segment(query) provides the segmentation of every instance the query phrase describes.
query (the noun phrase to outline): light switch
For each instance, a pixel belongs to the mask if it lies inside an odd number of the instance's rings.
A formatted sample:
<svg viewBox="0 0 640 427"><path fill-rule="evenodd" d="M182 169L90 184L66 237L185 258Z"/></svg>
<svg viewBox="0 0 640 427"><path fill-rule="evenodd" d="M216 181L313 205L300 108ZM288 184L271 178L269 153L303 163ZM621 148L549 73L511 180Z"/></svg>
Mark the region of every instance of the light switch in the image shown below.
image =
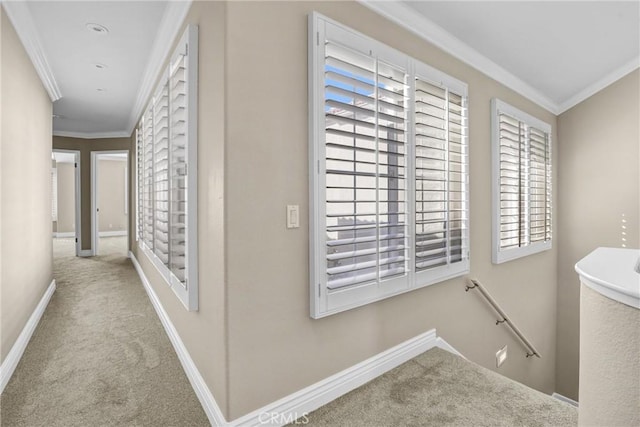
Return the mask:
<svg viewBox="0 0 640 427"><path fill-rule="evenodd" d="M287 228L291 229L292 228L299 228L299 206L297 205L287 205Z"/></svg>

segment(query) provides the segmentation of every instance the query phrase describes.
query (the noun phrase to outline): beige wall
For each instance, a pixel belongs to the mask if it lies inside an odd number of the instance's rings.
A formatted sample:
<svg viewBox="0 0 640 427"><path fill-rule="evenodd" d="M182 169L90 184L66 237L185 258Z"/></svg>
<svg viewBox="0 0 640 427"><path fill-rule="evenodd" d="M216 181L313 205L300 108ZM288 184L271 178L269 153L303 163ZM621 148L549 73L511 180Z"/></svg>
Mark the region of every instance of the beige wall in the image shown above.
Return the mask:
<svg viewBox="0 0 640 427"><path fill-rule="evenodd" d="M225 135L224 109L225 95L224 66L225 16L226 6L224 2L198 2L193 3L178 38L182 36L187 24L194 24L199 26L198 139L198 255L199 271L199 312L188 312L173 292L166 284L145 254L134 245L133 251L180 335L191 356L220 407L225 411L227 407L227 371L225 294L224 211L223 199L224 195L223 179L225 155L224 147Z"/></svg>
<svg viewBox="0 0 640 427"><path fill-rule="evenodd" d="M98 230L104 232L126 231L128 214L125 213L125 203L124 199L125 195L125 170L128 174L127 163L126 159L118 160L114 160L100 159L98 165L98 200L99 216L98 221L99 225Z"/></svg>
<svg viewBox="0 0 640 427"><path fill-rule="evenodd" d="M574 269L575 263L599 246L620 247L622 243L622 216L626 219L626 243L628 248L638 248L640 244L640 106L640 71L636 70L558 117L559 145L556 156L559 174L557 192L561 195L556 211L560 213L556 227L559 246L558 261L557 388L557 392L573 399L578 399L580 302L579 293L579 278Z"/></svg>
<svg viewBox="0 0 640 427"><path fill-rule="evenodd" d="M0 309L0 362L4 360L52 280L51 161L52 104L33 66L4 11L0 6L0 67L1 71L0 84L1 89L0 106L0 150L2 154L0 167L1 197L3 201L0 212L0 262L1 266L0 283L1 304Z"/></svg>
<svg viewBox="0 0 640 427"><path fill-rule="evenodd" d="M57 172L57 208L58 212L56 225L57 227L56 232L62 233L66 233L75 231L75 168L73 163L68 163L56 162Z"/></svg>
<svg viewBox="0 0 640 427"><path fill-rule="evenodd" d="M552 250L496 266L491 263L491 198L490 99L495 96L551 124L555 132L555 116L398 26L354 2L232 2L227 5L226 82L226 252L229 382L228 415L232 419L298 390L432 328L472 361L495 370L495 352L507 343L510 356L499 372L547 393L554 392L555 380L557 243ZM495 316L476 292L465 293L462 277L318 320L309 318L308 199L307 16L314 9L363 33L415 57L469 84L470 126L471 234L471 276L479 278L541 352L542 358L525 359L523 347L505 327L495 325ZM285 229L285 205L300 204L301 228L289 230ZM211 49L203 44L201 53Z"/></svg>
<svg viewBox="0 0 640 427"><path fill-rule="evenodd" d="M80 150L81 184L81 249L86 250L91 249L91 151L126 150L130 152L132 145L132 138L116 138L88 139L53 136L53 149ZM134 228L134 218L132 214L130 217L130 229ZM133 232L129 237L130 242L129 247L133 245ZM129 172L130 182L133 182L131 172L132 168L129 166ZM130 205L131 206L132 195L130 191L129 197ZM131 163L131 153L129 157Z"/></svg>

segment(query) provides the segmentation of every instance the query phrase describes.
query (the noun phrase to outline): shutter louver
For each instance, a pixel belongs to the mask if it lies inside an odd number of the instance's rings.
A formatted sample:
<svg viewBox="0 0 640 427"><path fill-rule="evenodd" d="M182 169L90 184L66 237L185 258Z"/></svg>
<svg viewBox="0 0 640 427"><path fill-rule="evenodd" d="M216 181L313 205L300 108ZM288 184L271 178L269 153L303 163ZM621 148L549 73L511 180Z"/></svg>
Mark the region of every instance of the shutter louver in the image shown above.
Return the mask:
<svg viewBox="0 0 640 427"><path fill-rule="evenodd" d="M371 282L375 283L407 272L407 242L405 189L406 143L406 111L407 89L405 72L383 62L328 41L325 45L324 83L326 199L326 281L329 291Z"/></svg>
<svg viewBox="0 0 640 427"><path fill-rule="evenodd" d="M155 208L154 213L155 217L154 226L154 252L165 265L169 265L169 226L168 224L169 210L169 119L168 84L165 84L160 91L154 98L153 104L154 136L154 198Z"/></svg>
<svg viewBox="0 0 640 427"><path fill-rule="evenodd" d="M187 105L187 58L185 54L179 54L171 64L169 82L170 134L169 153L171 160L170 177L171 181L169 199L169 226L170 230L169 257L169 268L180 282L186 283L186 276L185 271L186 267L187 229Z"/></svg>
<svg viewBox="0 0 640 427"><path fill-rule="evenodd" d="M420 271L461 261L466 258L468 221L467 212L467 152L465 139L466 127L466 106L462 96L416 77L415 86L415 222L415 270Z"/></svg>

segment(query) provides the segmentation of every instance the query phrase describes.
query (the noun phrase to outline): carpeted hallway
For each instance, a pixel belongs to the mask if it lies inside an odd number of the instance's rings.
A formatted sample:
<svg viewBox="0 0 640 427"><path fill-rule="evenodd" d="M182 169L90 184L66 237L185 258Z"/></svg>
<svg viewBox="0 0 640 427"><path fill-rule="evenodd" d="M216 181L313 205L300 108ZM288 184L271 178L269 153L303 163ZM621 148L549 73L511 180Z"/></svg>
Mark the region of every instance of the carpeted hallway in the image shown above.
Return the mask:
<svg viewBox="0 0 640 427"><path fill-rule="evenodd" d="M496 426L513 427L517 426L536 427L577 427L578 413L576 408L507 378L439 348L433 348L379 377L309 414L306 425L310 426L389 427L406 426L461 427Z"/></svg>
<svg viewBox="0 0 640 427"><path fill-rule="evenodd" d="M126 237L101 238L99 246L101 255L93 258L75 258L73 239L54 239L54 273L57 289L12 378L2 395L0 424L4 427L23 426L209 426L208 420L181 367L178 359L131 263L126 257Z"/></svg>

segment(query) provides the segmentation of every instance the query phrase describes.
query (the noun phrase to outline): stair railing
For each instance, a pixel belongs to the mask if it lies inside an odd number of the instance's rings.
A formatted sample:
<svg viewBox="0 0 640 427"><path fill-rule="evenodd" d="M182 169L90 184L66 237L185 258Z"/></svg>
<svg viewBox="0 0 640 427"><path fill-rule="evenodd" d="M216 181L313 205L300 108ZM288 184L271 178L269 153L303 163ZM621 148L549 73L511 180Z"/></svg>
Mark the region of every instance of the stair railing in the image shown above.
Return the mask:
<svg viewBox="0 0 640 427"><path fill-rule="evenodd" d="M475 279L470 279L472 286L467 285L465 288L465 293L472 289L477 289L484 297L501 318L495 321L497 326L504 323L510 327L515 334L525 346L527 349L526 358L536 356L540 358L540 354L533 345L523 334L519 329L509 318L504 311L481 283Z"/></svg>

